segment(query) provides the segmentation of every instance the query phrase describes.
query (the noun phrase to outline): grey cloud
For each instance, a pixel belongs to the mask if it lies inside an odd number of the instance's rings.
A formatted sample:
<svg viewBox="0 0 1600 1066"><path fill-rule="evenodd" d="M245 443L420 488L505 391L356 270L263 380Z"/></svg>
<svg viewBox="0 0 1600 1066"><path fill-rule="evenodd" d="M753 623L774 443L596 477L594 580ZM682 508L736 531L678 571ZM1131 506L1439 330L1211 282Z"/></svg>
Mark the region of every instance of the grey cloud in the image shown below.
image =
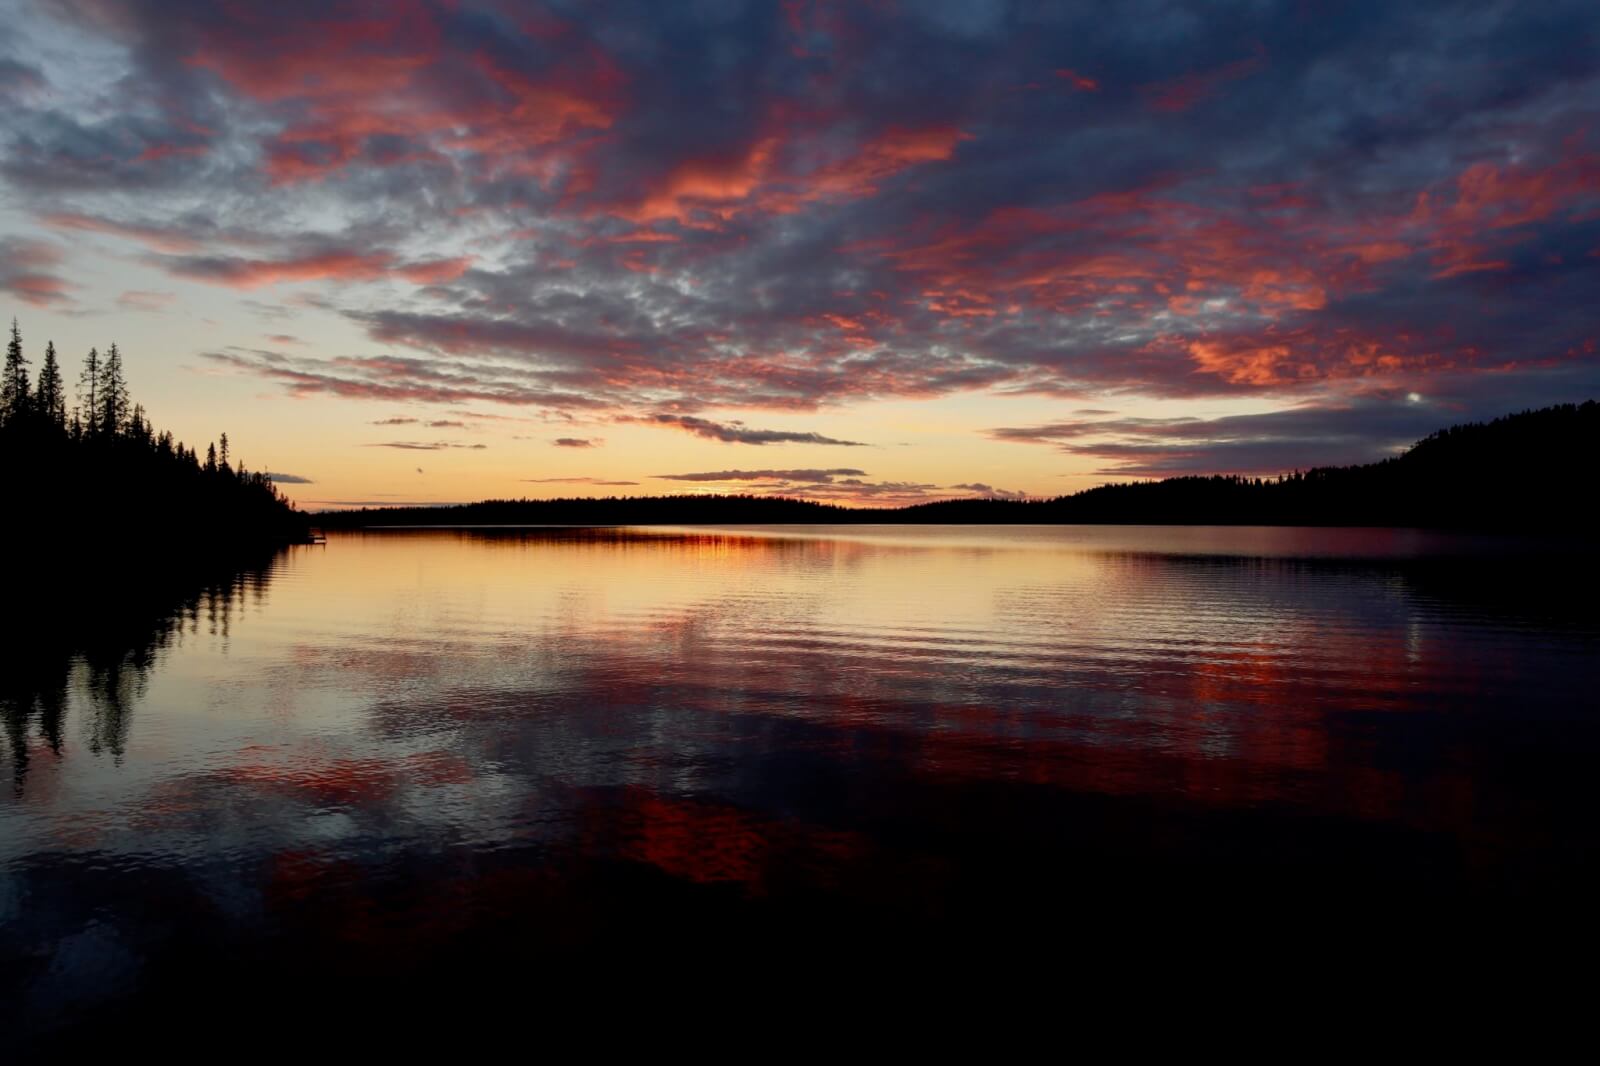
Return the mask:
<svg viewBox="0 0 1600 1066"><path fill-rule="evenodd" d="M1435 393L1393 390L1355 397L1341 404L1308 404L1273 412L1212 418L1111 419L1001 428L989 432L996 439L1053 446L1063 452L1105 460L1098 473L1116 476L1163 476L1222 473L1272 475L1297 469L1371 462L1395 455L1431 432L1451 423L1489 418L1506 412L1509 397L1526 396L1531 406L1591 395L1580 386L1553 383L1547 374L1507 375L1498 381L1466 391ZM1550 392L1522 391L1543 383Z"/></svg>
<svg viewBox="0 0 1600 1066"><path fill-rule="evenodd" d="M614 487L631 486L638 486L640 482L625 480L607 480L588 477L554 477L552 478L530 478L522 480L529 483L552 484L590 484L598 486L610 486Z"/></svg>
<svg viewBox="0 0 1600 1066"><path fill-rule="evenodd" d="M950 487L957 489L975 492L987 497L1003 499L1024 499L1029 495L1025 491L1000 489L985 483L959 483Z"/></svg>
<svg viewBox="0 0 1600 1066"><path fill-rule="evenodd" d="M815 432L781 431L750 428L739 422L721 423L693 416L656 414L632 419L649 424L671 426L705 438L726 442L759 445L775 443L801 443L853 447L866 446L861 442L848 441L825 436Z"/></svg>
<svg viewBox="0 0 1600 1066"><path fill-rule="evenodd" d="M484 450L487 446L481 443L433 442L397 441L393 442L378 442L364 445L368 447L380 447L404 450L422 451L461 450Z"/></svg>
<svg viewBox="0 0 1600 1066"><path fill-rule="evenodd" d="M659 479L696 482L740 482L773 481L802 482L824 484L833 482L835 478L865 476L865 471L847 468L836 469L736 470L651 475Z"/></svg>

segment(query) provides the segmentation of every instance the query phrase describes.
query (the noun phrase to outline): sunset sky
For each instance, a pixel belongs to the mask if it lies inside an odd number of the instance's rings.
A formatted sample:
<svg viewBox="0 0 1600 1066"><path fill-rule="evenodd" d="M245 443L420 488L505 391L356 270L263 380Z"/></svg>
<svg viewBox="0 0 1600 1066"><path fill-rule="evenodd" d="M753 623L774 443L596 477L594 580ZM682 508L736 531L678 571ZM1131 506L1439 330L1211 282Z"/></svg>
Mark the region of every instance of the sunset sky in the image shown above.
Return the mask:
<svg viewBox="0 0 1600 1066"><path fill-rule="evenodd" d="M196 0L0 0L0 310L19 319L33 369L52 339L72 381L89 346L121 345L133 391L158 425L199 446L225 430L250 468L271 470L302 507L622 493L754 491L877 504L990 493L1053 496L1105 481L1196 472L1261 474L1383 457L1441 425L1600 394L1600 10L1593 1L1485 4L1402 3L1012 4L967 0L835 3L200 2Z"/></svg>

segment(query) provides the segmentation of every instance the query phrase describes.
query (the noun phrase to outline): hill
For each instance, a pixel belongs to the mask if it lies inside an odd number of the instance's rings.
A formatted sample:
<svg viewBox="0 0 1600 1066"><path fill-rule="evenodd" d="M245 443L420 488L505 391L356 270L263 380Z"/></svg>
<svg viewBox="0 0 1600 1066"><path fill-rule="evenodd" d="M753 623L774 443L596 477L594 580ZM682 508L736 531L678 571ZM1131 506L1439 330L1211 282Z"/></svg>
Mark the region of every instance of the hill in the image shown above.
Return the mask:
<svg viewBox="0 0 1600 1066"><path fill-rule="evenodd" d="M454 507L365 509L324 514L318 519L327 529L409 525L546 525L862 523L1086 523L1378 525L1493 529L1578 530L1586 528L1594 458L1600 451L1600 405L1590 401L1513 414L1487 422L1452 426L1426 437L1400 456L1369 464L1318 468L1267 479L1220 475L1105 485L1067 496L1041 500L962 499L895 508L848 508L790 498L734 495L495 500Z"/></svg>

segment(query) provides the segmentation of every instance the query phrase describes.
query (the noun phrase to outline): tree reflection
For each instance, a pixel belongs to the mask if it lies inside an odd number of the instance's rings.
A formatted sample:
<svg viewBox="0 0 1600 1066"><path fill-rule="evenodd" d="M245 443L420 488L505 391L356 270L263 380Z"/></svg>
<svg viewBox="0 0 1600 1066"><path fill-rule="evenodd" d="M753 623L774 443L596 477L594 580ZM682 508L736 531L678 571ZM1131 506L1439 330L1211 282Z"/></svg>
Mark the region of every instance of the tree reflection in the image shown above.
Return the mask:
<svg viewBox="0 0 1600 1066"><path fill-rule="evenodd" d="M244 605L264 599L277 551L256 553L241 566L179 565L164 559L159 573L98 575L89 580L38 579L19 590L18 604L32 609L26 614L14 613L15 627L7 648L12 663L0 675L0 716L15 789L20 795L32 761L43 753L59 759L65 751L65 722L70 706L82 715L87 749L120 761L126 750L133 709L144 695L150 675L168 649L190 635L208 634L225 638Z"/></svg>

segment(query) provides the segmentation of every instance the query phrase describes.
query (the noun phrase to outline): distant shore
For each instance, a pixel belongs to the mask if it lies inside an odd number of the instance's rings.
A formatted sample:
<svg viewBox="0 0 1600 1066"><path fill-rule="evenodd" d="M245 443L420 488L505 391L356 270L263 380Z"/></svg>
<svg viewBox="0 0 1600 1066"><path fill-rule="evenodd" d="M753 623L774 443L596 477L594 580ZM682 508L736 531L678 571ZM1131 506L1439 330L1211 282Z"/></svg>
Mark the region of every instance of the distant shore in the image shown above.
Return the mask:
<svg viewBox="0 0 1600 1066"><path fill-rule="evenodd" d="M895 508L853 507L781 496L703 495L497 500L441 507L400 507L323 512L308 519L325 529L438 526L552 526L846 524L1052 525L1075 524L1326 526L1372 526L1593 534L1588 515L1593 456L1600 453L1600 407L1593 400L1511 415L1487 423L1456 426L1432 434L1400 456L1367 465L1319 468L1272 477L1210 476L1107 485L1051 499L968 498L937 501Z"/></svg>

